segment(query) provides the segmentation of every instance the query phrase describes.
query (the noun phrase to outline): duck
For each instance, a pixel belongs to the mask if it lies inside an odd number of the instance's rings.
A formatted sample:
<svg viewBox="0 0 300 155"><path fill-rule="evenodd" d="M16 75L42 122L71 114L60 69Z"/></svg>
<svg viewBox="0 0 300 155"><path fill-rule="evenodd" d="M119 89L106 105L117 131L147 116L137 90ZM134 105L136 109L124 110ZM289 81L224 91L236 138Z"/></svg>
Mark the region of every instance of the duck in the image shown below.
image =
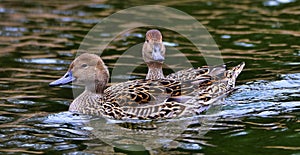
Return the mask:
<svg viewBox="0 0 300 155"><path fill-rule="evenodd" d="M159 79L155 80L147 79L139 79L118 83L107 87L110 75L107 67L98 55L91 53L84 53L75 58L70 65L66 73L60 78L50 83L49 86L59 86L71 83L84 86L85 88L83 92L73 100L69 107L70 112L103 117L112 119L123 120L157 120L196 115L200 114L209 106L217 100L221 98L228 93L226 86L230 80L226 79L219 80L208 74L197 79L193 80L180 81L172 79ZM225 78L232 78L232 75L227 74Z"/></svg>
<svg viewBox="0 0 300 155"><path fill-rule="evenodd" d="M145 39L142 50L142 57L148 68L148 72L145 79L155 80L160 79L170 79L183 81L201 79L206 76L214 77L218 76L218 79L227 81L226 84L226 91L231 91L235 86L235 82L237 77L243 69L245 65L244 61L231 69L227 69L226 64L219 65L213 66L203 66L196 68L189 68L178 71L170 74L165 77L162 69L165 58L166 50L162 40L162 35L160 31L156 29L151 29L146 32Z"/></svg>

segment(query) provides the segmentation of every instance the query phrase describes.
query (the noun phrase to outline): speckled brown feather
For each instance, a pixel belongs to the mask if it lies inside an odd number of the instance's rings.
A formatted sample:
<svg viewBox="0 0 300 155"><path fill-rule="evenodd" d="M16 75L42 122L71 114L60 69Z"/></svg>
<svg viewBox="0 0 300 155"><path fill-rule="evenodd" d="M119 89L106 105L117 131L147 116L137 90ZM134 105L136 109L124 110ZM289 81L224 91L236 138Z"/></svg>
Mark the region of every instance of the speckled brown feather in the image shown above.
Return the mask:
<svg viewBox="0 0 300 155"><path fill-rule="evenodd" d="M188 79L184 81L173 80L171 79L149 80L142 80L130 81L112 86L105 90L106 96L109 98L118 98L118 104L124 112L130 114L130 118L147 119L157 119L177 117L194 114L198 113L197 109L201 107L210 105L217 99L225 96L225 95L233 90L236 77L240 73L244 66L244 62L230 70L216 71L208 67L203 70L205 71L199 71L199 76L193 80ZM214 76L209 74L209 70L215 74ZM113 90L123 90L122 93L117 92ZM223 65L220 69L224 67Z"/></svg>
<svg viewBox="0 0 300 155"><path fill-rule="evenodd" d="M102 116L115 119L164 119L191 115L198 114L201 107L206 107L225 95L233 89L236 78L244 66L244 63L230 70L225 70L223 66L218 69L206 67L199 70L199 75L192 79L181 80L171 79L147 80L134 80L116 84L111 86L104 90L109 76L107 69L100 57L96 55L87 53L80 56L73 61L69 69L76 77L76 82L85 85L85 91L76 98L71 104L69 108L70 111L93 115Z"/></svg>

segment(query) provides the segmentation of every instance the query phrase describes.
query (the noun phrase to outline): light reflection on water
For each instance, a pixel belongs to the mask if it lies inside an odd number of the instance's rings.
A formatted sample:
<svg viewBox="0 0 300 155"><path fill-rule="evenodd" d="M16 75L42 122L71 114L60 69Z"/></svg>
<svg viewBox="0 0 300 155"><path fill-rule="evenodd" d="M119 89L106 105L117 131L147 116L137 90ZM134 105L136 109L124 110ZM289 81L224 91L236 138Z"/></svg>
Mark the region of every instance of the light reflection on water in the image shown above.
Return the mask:
<svg viewBox="0 0 300 155"><path fill-rule="evenodd" d="M222 106L222 110L215 114L207 117L218 117L218 120L207 134L203 136L199 136L196 131L202 126L198 123L191 124L173 143L167 143L164 147L151 151L157 154L166 153L173 154L177 153L202 152L208 154L215 154L220 151L225 154L244 153L253 154L259 152L266 154L291 154L299 152L299 133L300 129L299 118L300 105L299 100L300 77L299 72L299 11L298 0L281 0L230 2L214 0L207 2L182 1L162 2L157 3L175 7L194 16L206 26L215 39L222 52L224 61L246 61L246 67L238 79L238 89L227 98ZM73 59L83 38L90 29L101 19L120 9L129 7L131 2L140 5L147 3L138 1L120 2L112 1L108 2L84 1L70 2L47 1L24 2L23 6L17 1L3 1L0 5L0 68L0 152L4 154L25 153L29 154L78 153L82 152L97 154L101 153L126 152L111 147L100 140L92 136L91 129L83 123L91 119L66 112L69 104L73 99L71 88L79 89L69 86L57 88L49 88L48 83L64 74L69 64ZM128 48L144 41L144 34L148 28L140 28L123 34L115 39L103 54L103 58L111 72L118 57ZM167 30L163 30L164 44L176 48L185 53L194 66L205 65L204 60L193 45L178 34ZM117 75L113 78L144 78L146 71L145 65L137 66L134 75ZM141 61L140 58L128 56L131 61ZM103 37L109 37L111 33L102 33ZM169 58L175 58L179 56L170 53ZM165 73L171 73L170 69L166 68Z"/></svg>

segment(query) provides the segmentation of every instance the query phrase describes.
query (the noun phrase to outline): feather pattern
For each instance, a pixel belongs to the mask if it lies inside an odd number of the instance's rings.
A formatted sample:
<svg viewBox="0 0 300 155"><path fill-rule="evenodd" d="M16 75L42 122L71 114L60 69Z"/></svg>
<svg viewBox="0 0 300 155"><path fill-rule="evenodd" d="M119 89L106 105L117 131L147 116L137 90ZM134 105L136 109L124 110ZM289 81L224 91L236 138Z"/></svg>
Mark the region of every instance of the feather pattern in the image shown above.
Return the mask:
<svg viewBox="0 0 300 155"><path fill-rule="evenodd" d="M85 86L85 91L74 100L69 107L69 111L77 112L85 114L101 116L116 119L165 119L199 114L199 109L205 109L215 101L223 97L232 90L233 90L236 78L244 66L244 62L230 70L226 70L225 66L211 67L206 66L196 69L190 69L184 70L171 74L166 78L156 79L146 79L136 80L115 84L107 88L106 86L109 76L107 68L100 57L94 54L84 53L75 59L71 64L67 73L59 79L50 83L50 86L55 86L67 84L71 82L76 84ZM186 72L194 73L188 75L187 76ZM181 75L186 75L185 78L181 78Z"/></svg>

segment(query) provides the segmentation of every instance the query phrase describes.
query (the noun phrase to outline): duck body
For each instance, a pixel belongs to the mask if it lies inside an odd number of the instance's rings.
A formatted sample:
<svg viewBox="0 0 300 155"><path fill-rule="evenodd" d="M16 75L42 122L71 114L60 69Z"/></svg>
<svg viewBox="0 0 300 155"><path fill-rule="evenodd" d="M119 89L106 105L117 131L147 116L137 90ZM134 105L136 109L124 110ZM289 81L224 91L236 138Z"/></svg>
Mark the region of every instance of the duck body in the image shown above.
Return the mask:
<svg viewBox="0 0 300 155"><path fill-rule="evenodd" d="M169 75L165 78L154 80L148 80L150 79L130 81L113 85L105 90L106 96L110 98L122 98L122 102L119 102L124 109L126 111L140 119L160 119L195 115L199 114L212 105L215 101L223 99L228 94L234 90L235 84L235 80L242 70L244 66L244 62L233 68L230 70L226 70L226 66L222 65L218 67L212 67L206 66L196 69L192 68L180 71ZM115 90L122 90L123 93L116 92ZM182 78L181 74L182 74L186 77Z"/></svg>
<svg viewBox="0 0 300 155"><path fill-rule="evenodd" d="M194 96L201 95L194 92L194 90L198 87L190 81L183 83L173 80L162 80L137 80L120 83L113 85L105 90L103 95L98 94L90 91L85 91L76 98L71 104L69 108L69 111L98 116L103 116L108 118L128 120L129 119L150 119L154 120L159 119L164 119L185 116L197 113L195 106L196 107L208 106L205 103L208 99L204 96L198 99ZM203 104L199 104L199 100L203 102ZM191 102L196 100L198 100L198 102ZM189 101L192 103L186 103Z"/></svg>

